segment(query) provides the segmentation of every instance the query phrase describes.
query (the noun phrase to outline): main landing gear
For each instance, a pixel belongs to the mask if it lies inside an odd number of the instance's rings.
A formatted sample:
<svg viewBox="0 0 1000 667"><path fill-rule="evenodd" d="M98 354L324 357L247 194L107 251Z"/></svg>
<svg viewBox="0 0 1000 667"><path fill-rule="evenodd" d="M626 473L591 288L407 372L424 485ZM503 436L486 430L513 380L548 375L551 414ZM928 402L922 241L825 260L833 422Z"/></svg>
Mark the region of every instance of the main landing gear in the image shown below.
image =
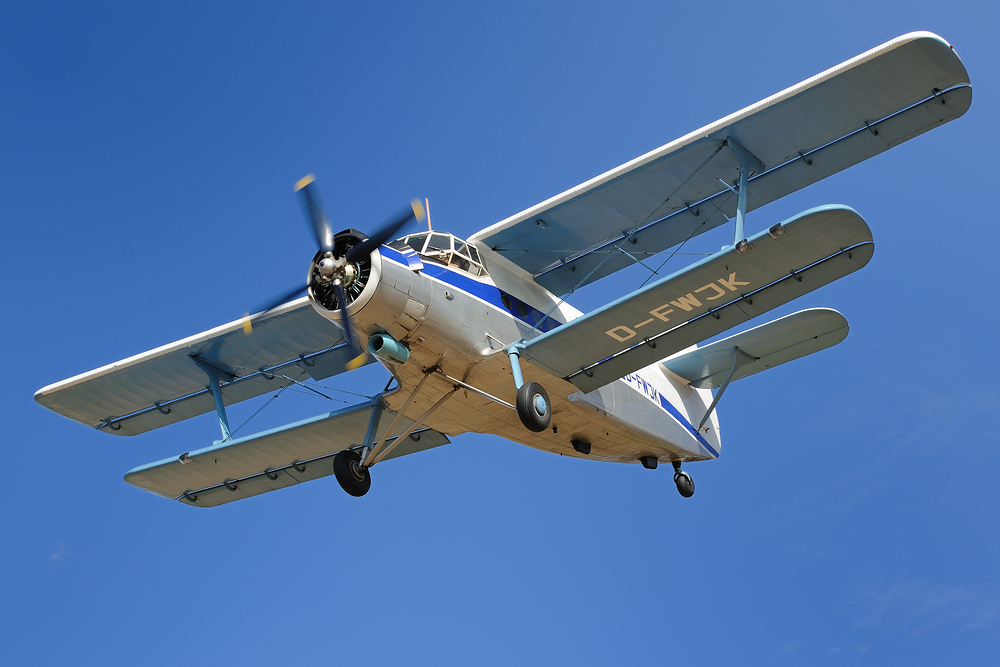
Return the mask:
<svg viewBox="0 0 1000 667"><path fill-rule="evenodd" d="M381 461L400 443L420 440L419 435L414 435L415 431L460 388L456 383L400 433L395 434L395 428L433 371L425 371L424 375L398 410L395 416L380 438L376 437L384 410L388 407L382 393L372 397L372 410L362 445L358 448L342 451L336 454L333 461L333 471L342 488L349 494L356 497L364 496L369 490L371 485L370 468Z"/></svg>
<svg viewBox="0 0 1000 667"><path fill-rule="evenodd" d="M551 407L546 391L539 383L529 382L521 385L516 394L516 406L519 417L525 427L534 432L541 432L546 430L551 422Z"/></svg>
<svg viewBox="0 0 1000 667"><path fill-rule="evenodd" d="M334 473L342 488L349 494L356 497L364 496L369 491L371 484L369 469L361 465L361 456L356 450L346 450L340 452L334 457L333 466Z"/></svg>
<svg viewBox="0 0 1000 667"><path fill-rule="evenodd" d="M516 399L516 405L518 416L525 427L534 432L543 432L548 428L551 422L551 403L544 388L540 384L533 382L524 382L520 367L518 347L512 346L508 349L508 356L511 362L511 368L517 390Z"/></svg>

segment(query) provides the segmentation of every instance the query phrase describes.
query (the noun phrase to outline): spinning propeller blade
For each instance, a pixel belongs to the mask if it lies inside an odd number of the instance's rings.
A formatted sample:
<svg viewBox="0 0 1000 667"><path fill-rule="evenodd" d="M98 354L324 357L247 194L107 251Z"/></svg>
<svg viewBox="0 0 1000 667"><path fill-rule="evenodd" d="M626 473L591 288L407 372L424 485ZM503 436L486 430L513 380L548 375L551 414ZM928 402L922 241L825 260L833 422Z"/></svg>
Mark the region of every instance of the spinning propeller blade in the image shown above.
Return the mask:
<svg viewBox="0 0 1000 667"><path fill-rule="evenodd" d="M363 258L388 240L394 237L397 231L411 220L422 222L425 218L424 206L419 199L415 199L410 202L410 207L398 217L386 221L381 228L366 240L353 247L347 252L345 259L349 262L355 262Z"/></svg>
<svg viewBox="0 0 1000 667"><path fill-rule="evenodd" d="M316 186L314 185L315 177L310 174L298 181L295 186L295 191L301 193L308 222L311 222L313 232L319 249L325 252L333 251L334 245L334 233L331 227Z"/></svg>
<svg viewBox="0 0 1000 667"><path fill-rule="evenodd" d="M364 364L367 352L359 347L347 309L347 297L342 280L346 272L345 266L359 262L396 234L400 228L412 220L423 221L426 215L424 207L419 199L414 199L403 213L387 221L370 237L350 248L342 258L333 257L335 246L334 233L317 188L314 184L315 178L310 174L296 183L295 190L300 193L309 228L314 236L321 254L329 253L319 264L318 270L322 275L319 280L328 284L330 279L334 288L341 317L340 325L344 332L345 340L354 355L346 366L347 370L352 370ZM306 286L297 287L266 302L259 307L255 316L247 315L243 324L244 333L252 333L252 323L273 309L307 291L313 284L314 277L311 273Z"/></svg>
<svg viewBox="0 0 1000 667"><path fill-rule="evenodd" d="M276 296L260 305L253 312L257 314L253 316L248 312L243 323L243 329L245 334L249 335L252 331L252 322L261 319L259 318L281 305L296 298L305 293L309 286L308 282L305 286L298 286L291 290L280 295Z"/></svg>
<svg viewBox="0 0 1000 667"><path fill-rule="evenodd" d="M346 365L346 370L352 370L359 367L364 364L365 359L367 352L358 347L355 339L347 309L346 295L341 282L338 280L334 282L334 287L336 292L342 320L345 340L354 355Z"/></svg>

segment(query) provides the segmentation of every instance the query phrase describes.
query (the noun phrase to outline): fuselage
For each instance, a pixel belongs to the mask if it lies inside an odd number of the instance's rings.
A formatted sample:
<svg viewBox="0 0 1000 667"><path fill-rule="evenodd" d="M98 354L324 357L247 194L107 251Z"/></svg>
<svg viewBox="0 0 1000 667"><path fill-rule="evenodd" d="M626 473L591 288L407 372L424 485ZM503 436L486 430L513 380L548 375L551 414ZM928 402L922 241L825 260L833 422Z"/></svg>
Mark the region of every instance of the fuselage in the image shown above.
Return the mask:
<svg viewBox="0 0 1000 667"><path fill-rule="evenodd" d="M488 276L475 265L470 272L454 262L431 260L396 242L372 254L370 279L347 309L363 345L375 333L386 333L409 348L411 358L401 366L383 362L399 382L398 390L385 396L390 409L398 411L426 374L424 384L406 409L405 416L415 420L456 385L447 375L506 403L513 403L516 388L505 347L554 328L581 314L535 283L507 275ZM696 428L712 401L711 390L693 388L656 363L585 395L569 382L533 366L529 361L521 364L525 381L534 381L546 388L553 406L550 428L539 433L525 429L512 407L462 387L425 420L425 425L452 436L467 432L492 434L551 453L604 461L637 463L641 457L654 457L661 462L700 460L718 457L720 449L718 422L713 414L700 431ZM315 308L326 318L339 322L339 313L312 300ZM572 441L590 444L590 454L582 454Z"/></svg>

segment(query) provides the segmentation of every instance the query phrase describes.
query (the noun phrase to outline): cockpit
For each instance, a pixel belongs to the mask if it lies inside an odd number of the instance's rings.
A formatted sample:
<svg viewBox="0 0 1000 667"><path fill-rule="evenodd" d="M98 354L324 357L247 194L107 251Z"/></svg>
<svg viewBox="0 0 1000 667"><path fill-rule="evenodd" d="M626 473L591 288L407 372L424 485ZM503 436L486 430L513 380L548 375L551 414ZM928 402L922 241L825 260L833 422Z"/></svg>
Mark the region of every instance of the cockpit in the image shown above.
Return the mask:
<svg viewBox="0 0 1000 667"><path fill-rule="evenodd" d="M432 262L459 269L477 277L484 277L488 275L481 258L475 246L451 234L432 231L410 235L394 243L405 243L418 253L423 260Z"/></svg>

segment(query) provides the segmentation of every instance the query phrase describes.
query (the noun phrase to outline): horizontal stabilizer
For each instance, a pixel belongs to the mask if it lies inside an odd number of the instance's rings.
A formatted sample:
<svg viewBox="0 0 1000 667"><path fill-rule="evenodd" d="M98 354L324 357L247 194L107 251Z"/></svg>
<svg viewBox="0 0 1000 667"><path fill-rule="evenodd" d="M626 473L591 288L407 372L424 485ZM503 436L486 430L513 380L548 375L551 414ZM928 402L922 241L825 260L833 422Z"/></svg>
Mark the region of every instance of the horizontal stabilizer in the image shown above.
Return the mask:
<svg viewBox="0 0 1000 667"><path fill-rule="evenodd" d="M702 347L675 355L661 362L665 368L698 388L717 388L723 385L733 368L737 350L753 359L744 364L737 364L730 381L734 381L835 345L846 338L849 328L846 320L837 310L818 308L801 311Z"/></svg>
<svg viewBox="0 0 1000 667"><path fill-rule="evenodd" d="M875 250L870 231L863 219L847 206L826 206L812 209L752 237L743 252L731 247L527 342L523 356L537 366L566 379L586 393L705 340L846 275L865 266Z"/></svg>
<svg viewBox="0 0 1000 667"><path fill-rule="evenodd" d="M360 404L281 427L135 468L124 476L126 482L155 494L200 507L212 507L333 474L333 456L340 451L362 445L373 406L369 404ZM387 455L385 460L450 443L446 436L431 429L417 430ZM380 435L395 414L386 409L382 417ZM414 422L402 417L397 428L407 428Z"/></svg>
<svg viewBox="0 0 1000 667"><path fill-rule="evenodd" d="M224 380L220 390L227 405L275 391L295 380L320 379L344 372L346 362L354 356L344 343L341 329L315 312L307 297L280 306L255 320L251 335L244 334L244 320L239 320L48 386L35 393L35 400L41 405L78 422L119 435L135 435L214 410L215 404L209 389L209 378L193 357L219 370Z"/></svg>

